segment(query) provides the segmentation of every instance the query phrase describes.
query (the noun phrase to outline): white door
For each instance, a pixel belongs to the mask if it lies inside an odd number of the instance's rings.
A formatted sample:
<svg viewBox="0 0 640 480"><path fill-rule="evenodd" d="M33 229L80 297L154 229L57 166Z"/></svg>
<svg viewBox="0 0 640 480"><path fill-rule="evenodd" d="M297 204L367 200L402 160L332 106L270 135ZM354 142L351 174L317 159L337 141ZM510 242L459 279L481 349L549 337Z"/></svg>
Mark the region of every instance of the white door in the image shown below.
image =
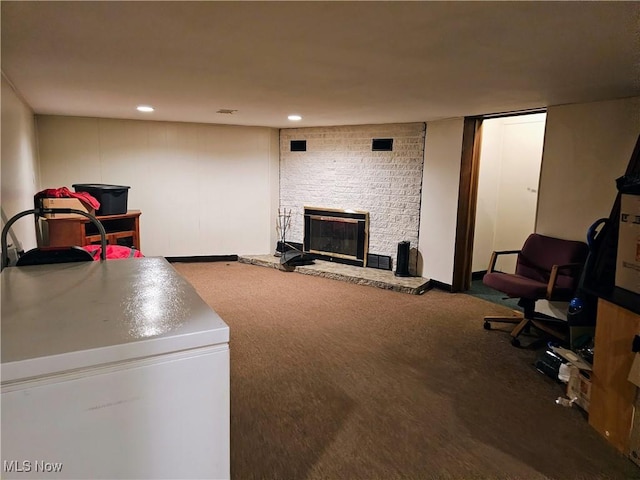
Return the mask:
<svg viewBox="0 0 640 480"><path fill-rule="evenodd" d="M546 115L546 113L484 120L483 125L483 132L478 191L478 199L474 242L473 271L481 271L486 269L491 251L519 249L527 238L535 229L536 210ZM512 255L500 258L497 268L506 272L514 272L516 257Z"/></svg>

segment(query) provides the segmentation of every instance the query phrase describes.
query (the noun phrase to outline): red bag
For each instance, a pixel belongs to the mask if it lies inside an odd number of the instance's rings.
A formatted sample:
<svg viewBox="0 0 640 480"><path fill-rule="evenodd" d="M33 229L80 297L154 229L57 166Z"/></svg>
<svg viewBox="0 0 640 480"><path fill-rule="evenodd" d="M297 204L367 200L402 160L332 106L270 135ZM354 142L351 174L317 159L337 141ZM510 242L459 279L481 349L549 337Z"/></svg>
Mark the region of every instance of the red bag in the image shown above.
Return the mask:
<svg viewBox="0 0 640 480"><path fill-rule="evenodd" d="M108 260L115 259L136 258L145 257L139 250L125 246L115 245L106 245L106 259ZM94 260L100 260L101 250L101 245L88 245L83 247L83 248L93 255Z"/></svg>

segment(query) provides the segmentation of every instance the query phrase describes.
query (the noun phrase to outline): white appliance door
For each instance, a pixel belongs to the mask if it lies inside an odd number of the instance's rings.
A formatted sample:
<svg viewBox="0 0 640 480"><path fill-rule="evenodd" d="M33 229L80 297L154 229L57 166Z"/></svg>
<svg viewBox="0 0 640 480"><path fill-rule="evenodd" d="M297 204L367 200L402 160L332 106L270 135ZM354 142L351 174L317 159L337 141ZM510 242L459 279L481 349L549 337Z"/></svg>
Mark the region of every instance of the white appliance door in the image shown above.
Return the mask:
<svg viewBox="0 0 640 480"><path fill-rule="evenodd" d="M2 388L2 478L73 478L148 479L171 478L225 479L230 477L229 372L229 349L227 343L74 371L6 385Z"/></svg>

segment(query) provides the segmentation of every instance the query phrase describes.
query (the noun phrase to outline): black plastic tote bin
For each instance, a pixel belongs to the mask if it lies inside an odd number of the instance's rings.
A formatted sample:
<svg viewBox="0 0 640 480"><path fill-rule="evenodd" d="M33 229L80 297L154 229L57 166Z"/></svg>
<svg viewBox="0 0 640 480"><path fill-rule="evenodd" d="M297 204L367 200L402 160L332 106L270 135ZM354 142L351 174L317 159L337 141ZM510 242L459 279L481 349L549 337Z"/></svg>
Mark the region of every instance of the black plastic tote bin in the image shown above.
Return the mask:
<svg viewBox="0 0 640 480"><path fill-rule="evenodd" d="M72 184L73 187L76 192L86 192L96 198L100 203L100 207L96 212L96 216L123 214L127 212L127 208L128 192L129 186L112 185L104 184Z"/></svg>

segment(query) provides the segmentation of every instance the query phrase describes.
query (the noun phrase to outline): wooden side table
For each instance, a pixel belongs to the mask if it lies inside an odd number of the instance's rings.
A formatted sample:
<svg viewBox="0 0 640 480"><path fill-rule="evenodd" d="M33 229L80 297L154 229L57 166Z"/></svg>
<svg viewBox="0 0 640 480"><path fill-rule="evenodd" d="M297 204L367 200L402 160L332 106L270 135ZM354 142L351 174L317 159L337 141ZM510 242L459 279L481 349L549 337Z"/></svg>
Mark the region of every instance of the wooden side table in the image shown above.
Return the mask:
<svg viewBox="0 0 640 480"><path fill-rule="evenodd" d="M84 216L80 218L46 219L49 235L48 246L82 246L100 243L100 236L94 224ZM131 210L124 214L101 216L96 217L103 225L107 234L107 244L128 246L140 250L139 218L142 212L138 210Z"/></svg>

